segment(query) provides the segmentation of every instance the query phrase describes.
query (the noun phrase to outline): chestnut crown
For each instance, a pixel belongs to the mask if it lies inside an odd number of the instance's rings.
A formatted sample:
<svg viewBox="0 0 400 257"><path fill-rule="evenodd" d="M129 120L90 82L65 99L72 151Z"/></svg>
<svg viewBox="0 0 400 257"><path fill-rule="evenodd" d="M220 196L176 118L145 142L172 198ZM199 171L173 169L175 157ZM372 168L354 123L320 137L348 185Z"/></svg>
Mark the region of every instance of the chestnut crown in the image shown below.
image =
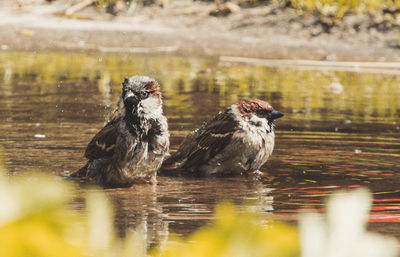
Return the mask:
<svg viewBox="0 0 400 257"><path fill-rule="evenodd" d="M252 115L256 115L262 118L266 118L267 120L272 121L281 117L285 115L280 112L275 110L274 110L272 106L267 102L257 99L243 99L245 100L240 100L236 105L239 111L242 115L244 117L248 117Z"/></svg>

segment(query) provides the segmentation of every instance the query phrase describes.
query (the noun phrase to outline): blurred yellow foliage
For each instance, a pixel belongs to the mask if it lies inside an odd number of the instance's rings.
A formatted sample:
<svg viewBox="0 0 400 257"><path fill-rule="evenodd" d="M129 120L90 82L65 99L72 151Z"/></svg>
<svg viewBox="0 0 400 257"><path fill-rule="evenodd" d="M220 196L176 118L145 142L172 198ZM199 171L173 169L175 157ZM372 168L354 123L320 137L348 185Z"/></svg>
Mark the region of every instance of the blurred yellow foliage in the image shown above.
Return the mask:
<svg viewBox="0 0 400 257"><path fill-rule="evenodd" d="M338 17L342 17L348 12L371 12L369 13L379 12L382 10L393 6L400 9L400 0L285 0L289 2L296 8L309 10L316 11L324 15L330 15Z"/></svg>
<svg viewBox="0 0 400 257"><path fill-rule="evenodd" d="M372 197L366 189L360 189L348 193L344 192L333 194L329 201L326 218L322 218L320 214L304 214L300 220L302 249L300 245L300 233L297 227L265 219L250 211L243 211L231 204L226 203L216 207L215 221L184 239L171 236L166 243L147 253L146 231L139 228L127 234L125 238L118 237L114 230L113 208L102 189L91 189L83 190L86 207L84 213L72 207L78 192L71 184L49 176L31 174L19 177L6 178L0 162L0 256L13 257L78 257L82 256L109 257L142 257L146 256L163 257L254 257L269 256L273 257L352 256L356 257L369 256L391 257L398 256L397 240L369 232L365 229Z"/></svg>
<svg viewBox="0 0 400 257"><path fill-rule="evenodd" d="M66 236L76 219L71 211L67 207L67 203L70 198L68 193L71 188L66 184L56 182L44 176L38 176L36 177L30 177L12 178L12 181L0 180L0 256L14 257L29 256L39 256L43 257L58 256L81 256L82 250L78 247L73 245L66 240Z"/></svg>
<svg viewBox="0 0 400 257"><path fill-rule="evenodd" d="M33 256L44 257L111 256L129 257L134 256L146 256L146 232L139 229L127 235L124 239L119 238L114 231L113 224L113 212L110 204L101 190L91 189L87 191L86 202L86 216L79 211L73 209L70 203L76 191L68 183L44 176L24 176L16 179L12 178L12 183L0 178L0 199L3 203L0 207L0 256L15 257ZM259 217L249 212L239 213L233 205L225 204L218 207L216 213L216 219L214 223L200 230L185 240L172 237L168 241L166 249L153 250L152 256L182 256L186 257L195 256L266 256L287 257L299 255L299 242L297 229L291 226L273 222L263 223Z"/></svg>
<svg viewBox="0 0 400 257"><path fill-rule="evenodd" d="M263 223L259 217L251 213L240 213L232 204L224 204L217 207L216 211L215 222L208 226L199 230L184 240L173 241L168 244L166 249L154 255L164 257L182 256L189 257L214 256L212 257L227 256L249 256L256 257L261 256L288 257L300 255L300 250L298 233L297 229L292 226L276 222Z"/></svg>

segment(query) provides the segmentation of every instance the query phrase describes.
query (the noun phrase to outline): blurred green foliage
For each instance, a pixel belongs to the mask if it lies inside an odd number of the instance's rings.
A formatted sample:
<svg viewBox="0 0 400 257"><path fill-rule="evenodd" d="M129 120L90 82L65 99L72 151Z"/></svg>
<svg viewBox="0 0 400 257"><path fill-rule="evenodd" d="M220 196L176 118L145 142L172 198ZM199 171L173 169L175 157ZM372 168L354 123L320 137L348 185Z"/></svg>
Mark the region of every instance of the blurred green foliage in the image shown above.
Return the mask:
<svg viewBox="0 0 400 257"><path fill-rule="evenodd" d="M75 185L48 175L32 173L18 177L6 177L4 168L0 162L0 256L15 257L78 257L82 256L111 257L142 257L146 256L165 257L223 257L227 256L242 257L259 257L263 256L284 257L300 256L301 248L298 228L269 219L262 218L253 212L245 209L240 210L232 204L222 204L216 207L215 220L186 238L170 236L165 244L147 251L146 231L139 228L129 233L122 239L114 231L114 222L113 208L102 189L89 188L78 190ZM303 214L301 229L303 247L302 256L338 256L342 255L360 257L372 252L372 256L397 257L397 241L393 238L371 233L364 229L371 203L371 193L360 189L349 194L341 192L334 195L329 202L327 218L322 218L317 214ZM74 209L73 204L77 197L86 201L85 211Z"/></svg>
<svg viewBox="0 0 400 257"><path fill-rule="evenodd" d="M64 181L57 180L48 176L35 176L30 175L20 177L10 182L0 177L0 199L3 203L0 207L0 256L15 257L50 257L59 256L66 257L95 256L136 257L147 256L146 232L139 229L130 233L124 238L119 238L114 231L112 206L101 190L92 189L85 191L86 207L85 212L73 209L71 203L77 192L73 187ZM186 239L170 238L166 244L167 248L161 247L149 254L153 256L173 256L177 257L202 256L263 256L290 257L299 255L299 247L298 232L296 228L288 225L273 223L264 223L260 217L250 213L240 213L234 206L225 204L217 208L216 221L212 224L200 230Z"/></svg>
<svg viewBox="0 0 400 257"><path fill-rule="evenodd" d="M351 12L369 12L371 13L380 12L385 9L392 8L400 8L400 0L238 0L239 4L246 7L253 6L269 4L274 3L279 3L283 5L290 5L298 9L315 11L322 14L331 14L341 18L345 14ZM96 4L101 7L110 5L111 4L115 4L119 0L97 0ZM133 2L141 2L144 4L153 4L158 1L152 0L129 0L125 3L130 4ZM211 0L203 0L208 2Z"/></svg>
<svg viewBox="0 0 400 257"><path fill-rule="evenodd" d="M292 257L300 255L300 249L298 231L292 226L276 222L264 223L255 214L249 213L239 213L237 209L231 204L223 204L216 208L215 222L208 226L199 230L184 240L177 240L177 242L170 243L166 248L161 251L156 253L155 256L168 257L180 256L191 257L214 256L212 257L234 256L241 257L249 256L256 257L266 256L283 257Z"/></svg>
<svg viewBox="0 0 400 257"><path fill-rule="evenodd" d="M338 17L343 17L347 13L366 12L373 13L382 12L382 10L390 8L400 8L400 0L284 0L288 2L296 8L301 9L314 11L320 13L324 15L332 15Z"/></svg>
<svg viewBox="0 0 400 257"><path fill-rule="evenodd" d="M66 184L62 183L58 183L46 176L41 175L36 176L13 178L11 182L5 180L5 178L0 179L0 256L14 257L33 256L43 257L58 256L66 257L71 256L81 256L83 252L81 248L73 244L67 239L72 231L78 231L76 226L77 218L66 204L70 199L70 193L67 193L72 189Z"/></svg>
<svg viewBox="0 0 400 257"><path fill-rule="evenodd" d="M371 202L371 195L368 191L359 189L348 194L344 192L336 193L329 201L327 217L323 218L316 214L303 214L301 220L301 234L296 227L260 217L252 211L240 210L232 204L222 204L216 207L215 217L214 221L185 238L170 236L164 244L147 251L146 231L139 228L130 232L123 238L118 237L114 230L112 206L102 189L93 189L78 190L71 184L52 177L33 173L19 177L4 177L4 168L0 167L0 251L0 256L15 257L78 257L82 256L111 257L142 257L146 256L163 257L223 257L227 256L244 257L260 257L264 256L283 257L295 257L301 255L300 239L301 235L303 246L302 256L338 256L342 255L360 257L372 252L372 256L397 256L398 250L395 246L397 242L394 238L382 236L366 231L365 227ZM86 200L86 207L84 211L72 208L77 196Z"/></svg>

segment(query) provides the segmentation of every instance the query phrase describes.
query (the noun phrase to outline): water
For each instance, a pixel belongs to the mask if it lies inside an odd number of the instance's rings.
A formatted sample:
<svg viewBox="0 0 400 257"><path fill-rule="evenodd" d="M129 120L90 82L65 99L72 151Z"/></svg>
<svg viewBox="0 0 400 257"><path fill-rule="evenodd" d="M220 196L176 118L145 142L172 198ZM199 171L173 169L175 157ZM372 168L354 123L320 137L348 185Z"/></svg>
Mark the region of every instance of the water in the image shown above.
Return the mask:
<svg viewBox="0 0 400 257"><path fill-rule="evenodd" d="M300 209L323 211L323 204L327 196L336 190L366 186L375 194L370 220L370 229L400 238L400 179L399 173L400 141L400 76L378 74L269 68L220 62L216 59L183 57L56 53L0 53L0 143L3 148L8 172L12 177L38 170L58 175L76 170L85 163L83 152L88 142L103 125L107 113L114 108L120 94L123 77L138 74L153 76L160 82L164 96L165 112L169 120L172 150L176 149L186 134L227 106L242 98L257 97L268 101L286 116L277 121L276 147L271 158L263 168L264 176L261 180L245 177L223 178L196 178L160 177L158 186L138 185L128 189L106 189L116 208L116 225L121 236L138 225L146 226L150 242L162 241L171 233L185 235L211 221L215 204L222 201L231 201L240 206L249 206L264 216L295 222Z"/></svg>

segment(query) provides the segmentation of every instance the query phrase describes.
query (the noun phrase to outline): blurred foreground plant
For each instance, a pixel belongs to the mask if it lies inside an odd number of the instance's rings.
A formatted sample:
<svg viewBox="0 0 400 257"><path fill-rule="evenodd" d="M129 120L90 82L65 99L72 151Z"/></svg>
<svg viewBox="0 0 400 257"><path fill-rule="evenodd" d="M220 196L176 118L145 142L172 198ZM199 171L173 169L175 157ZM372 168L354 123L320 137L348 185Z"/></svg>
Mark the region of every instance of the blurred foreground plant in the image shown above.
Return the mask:
<svg viewBox="0 0 400 257"><path fill-rule="evenodd" d="M400 9L400 0L283 0L289 3L298 9L302 9L314 11L323 15L331 15L339 18L350 12L360 12L379 13L383 10L390 9Z"/></svg>
<svg viewBox="0 0 400 257"><path fill-rule="evenodd" d="M9 182L0 176L0 256L66 256L146 256L146 237L145 232L139 229L127 235L126 239L121 239L116 236L113 225L113 212L110 204L101 190L89 190L86 199L87 220L82 214L72 210L70 203L75 189L66 183L43 176L29 177L22 177ZM287 257L299 255L298 232L293 226L271 222L267 224L254 214L248 213L240 214L233 205L226 204L218 207L216 214L216 222L196 232L187 239L170 238L166 248L152 251L151 256L266 256Z"/></svg>
<svg viewBox="0 0 400 257"><path fill-rule="evenodd" d="M216 210L215 221L184 239L174 237L170 238L165 247L147 253L146 232L139 229L129 234L123 239L116 236L113 224L113 209L101 189L87 190L86 201L86 216L72 207L75 189L67 183L45 176L7 178L0 173L0 256L14 257L35 256L39 257L62 256L68 257L91 256L125 256L195 257L242 256L264 256L283 257L300 256L299 233L295 227L272 221L266 222L254 213L247 212L241 213L231 204L220 205ZM372 196L365 190L359 190L351 193L334 194L329 201L327 215L313 214L305 214L301 219L302 257L326 256L345 257L371 256L388 257L397 256L396 240L364 231Z"/></svg>
<svg viewBox="0 0 400 257"><path fill-rule="evenodd" d="M145 256L146 248L145 235L139 230L131 233L123 240L116 236L113 225L113 213L111 205L101 191L89 190L86 199L87 205L86 209L87 217L72 208L70 204L73 196L74 188L66 182L57 181L47 176L43 176L13 178L11 183L0 176L0 256L14 257L31 256L43 257L58 256L65 257L92 256Z"/></svg>
<svg viewBox="0 0 400 257"><path fill-rule="evenodd" d="M201 257L211 256L216 257L221 256L250 256L254 257L261 256L287 257L294 256L299 256L299 242L298 233L296 228L282 223L275 222L265 223L257 215L250 213L239 213L233 205L225 204L217 207L215 217L216 219L214 223L199 230L184 240L180 240L176 239L168 244L166 249L154 255L168 257L170 256Z"/></svg>
<svg viewBox="0 0 400 257"><path fill-rule="evenodd" d="M365 189L358 189L351 192L339 192L334 194L330 197L325 215L313 213L303 214L300 220L300 227L302 247L302 256L306 257L391 257L398 256L397 240L390 237L385 237L378 234L366 231L368 216L372 201L370 193Z"/></svg>
<svg viewBox="0 0 400 257"><path fill-rule="evenodd" d="M11 183L0 176L0 256L14 257L27 256L80 256L82 251L79 247L73 245L66 240L67 235L76 219L65 205L70 198L68 194L69 189L67 185L62 183L57 183L41 176L38 177L22 178L14 179Z"/></svg>

